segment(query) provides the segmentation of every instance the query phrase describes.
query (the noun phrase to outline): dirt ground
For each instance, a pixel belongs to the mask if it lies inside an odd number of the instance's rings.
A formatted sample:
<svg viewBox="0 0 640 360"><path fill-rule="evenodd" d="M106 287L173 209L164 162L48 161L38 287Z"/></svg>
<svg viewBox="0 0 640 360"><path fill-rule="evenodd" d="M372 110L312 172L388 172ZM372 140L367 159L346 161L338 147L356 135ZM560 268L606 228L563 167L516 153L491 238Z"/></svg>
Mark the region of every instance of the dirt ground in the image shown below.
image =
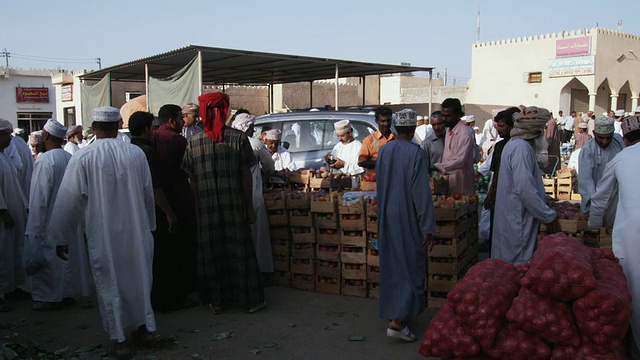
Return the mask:
<svg viewBox="0 0 640 360"><path fill-rule="evenodd" d="M422 359L417 351L423 334L436 311L428 308L411 327L420 340L413 343L406 343L385 337L386 321L378 317L378 300L322 294L281 287L267 287L266 292L268 307L256 314L247 314L239 309L231 309L220 315L215 315L206 307L199 307L166 314L156 314L159 335L163 338L158 349L140 350L136 359L332 359ZM30 310L30 301L15 303L16 310L9 313L0 313L0 343L15 346L23 345L33 352L58 351L59 357L39 357L45 359L64 358L65 354L73 354L81 359L100 359L107 354L108 338L102 327L97 307L86 309L79 304L61 311L44 313ZM364 337L364 341L350 341L350 337L354 340ZM0 359L4 359L0 348Z"/></svg>

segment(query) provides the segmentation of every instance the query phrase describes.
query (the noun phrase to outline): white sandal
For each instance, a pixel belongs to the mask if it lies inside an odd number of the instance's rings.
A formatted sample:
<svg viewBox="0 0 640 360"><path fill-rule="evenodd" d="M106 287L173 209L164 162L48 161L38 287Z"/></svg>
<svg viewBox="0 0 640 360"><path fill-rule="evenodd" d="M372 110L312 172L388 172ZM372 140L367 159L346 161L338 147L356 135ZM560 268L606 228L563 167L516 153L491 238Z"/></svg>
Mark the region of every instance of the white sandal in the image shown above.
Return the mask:
<svg viewBox="0 0 640 360"><path fill-rule="evenodd" d="M266 307L267 304L266 301L264 301L260 303L246 311L249 313L254 313L261 310Z"/></svg>
<svg viewBox="0 0 640 360"><path fill-rule="evenodd" d="M403 340L407 342L412 342L416 340L417 339L415 335L411 332L407 326L401 331L400 331L393 329L389 327L387 329L387 335L388 337L397 338Z"/></svg>

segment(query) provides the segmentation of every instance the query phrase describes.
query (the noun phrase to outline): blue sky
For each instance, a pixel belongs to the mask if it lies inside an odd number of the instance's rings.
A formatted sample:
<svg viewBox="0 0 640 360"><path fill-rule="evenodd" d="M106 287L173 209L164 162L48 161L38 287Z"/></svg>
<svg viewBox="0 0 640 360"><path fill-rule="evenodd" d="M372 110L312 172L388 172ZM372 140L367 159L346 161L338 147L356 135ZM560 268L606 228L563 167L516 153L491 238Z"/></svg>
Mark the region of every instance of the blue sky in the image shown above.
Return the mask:
<svg viewBox="0 0 640 360"><path fill-rule="evenodd" d="M33 0L29 1L5 1L0 18L0 52L4 47L15 56L9 58L10 66L73 69L94 69L98 67L92 59L100 57L105 67L193 44L219 47L386 63L409 62L414 65L435 66L438 73L447 68L449 76L462 83L471 76L471 46L476 40L476 24L478 4L481 12L481 41L486 41L598 26L617 30L618 20L623 19L623 31L640 34L637 0L602 1L584 0L522 2L518 1L412 0L381 1L327 0L318 2L286 0L178 1L64 1ZM50 58L87 59L72 62Z"/></svg>

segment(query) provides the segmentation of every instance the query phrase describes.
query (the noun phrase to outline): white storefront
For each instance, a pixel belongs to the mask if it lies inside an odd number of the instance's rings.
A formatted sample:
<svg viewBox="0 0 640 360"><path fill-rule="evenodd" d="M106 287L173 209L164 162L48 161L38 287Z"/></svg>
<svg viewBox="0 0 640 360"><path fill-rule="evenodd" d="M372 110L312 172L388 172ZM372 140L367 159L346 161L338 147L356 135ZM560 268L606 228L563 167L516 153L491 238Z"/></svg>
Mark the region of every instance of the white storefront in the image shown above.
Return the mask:
<svg viewBox="0 0 640 360"><path fill-rule="evenodd" d="M472 75L466 102L476 104L513 105L535 105L548 108L555 113L561 109L566 116L572 110L585 112L592 109L597 116L609 110L624 109L632 112L638 105L640 90L640 36L606 29L581 30L474 44L472 51Z"/></svg>
<svg viewBox="0 0 640 360"><path fill-rule="evenodd" d="M58 70L44 69L27 69L8 67L0 67L0 117L9 121L16 127L22 128L29 132L41 129L47 119L54 117L56 109L56 98L54 89L52 85L51 76Z"/></svg>

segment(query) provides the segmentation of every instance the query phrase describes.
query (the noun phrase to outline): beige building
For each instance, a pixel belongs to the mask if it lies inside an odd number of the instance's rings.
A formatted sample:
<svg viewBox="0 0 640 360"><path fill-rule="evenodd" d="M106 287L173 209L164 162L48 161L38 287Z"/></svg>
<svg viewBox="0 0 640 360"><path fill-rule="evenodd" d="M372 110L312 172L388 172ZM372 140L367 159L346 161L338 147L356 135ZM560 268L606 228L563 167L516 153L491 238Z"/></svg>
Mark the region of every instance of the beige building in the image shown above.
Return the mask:
<svg viewBox="0 0 640 360"><path fill-rule="evenodd" d="M472 50L472 73L466 103L489 105L535 105L548 108L555 113L561 109L566 116L572 110L585 112L592 109L597 116L609 110L622 109L630 112L637 107L640 91L640 35L598 28L588 29L487 42L474 44Z"/></svg>

